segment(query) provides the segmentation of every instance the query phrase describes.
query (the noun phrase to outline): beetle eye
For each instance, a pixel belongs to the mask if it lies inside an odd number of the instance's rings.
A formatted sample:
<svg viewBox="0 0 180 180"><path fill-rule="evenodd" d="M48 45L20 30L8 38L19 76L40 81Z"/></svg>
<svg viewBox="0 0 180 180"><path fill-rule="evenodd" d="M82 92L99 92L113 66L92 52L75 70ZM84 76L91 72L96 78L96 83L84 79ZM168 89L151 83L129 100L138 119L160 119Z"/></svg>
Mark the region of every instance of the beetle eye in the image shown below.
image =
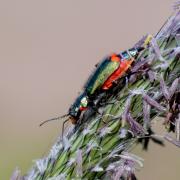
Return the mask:
<svg viewBox="0 0 180 180"><path fill-rule="evenodd" d="M83 97L81 101L81 105L80 103L81 107L87 107L88 104L87 97Z"/></svg>

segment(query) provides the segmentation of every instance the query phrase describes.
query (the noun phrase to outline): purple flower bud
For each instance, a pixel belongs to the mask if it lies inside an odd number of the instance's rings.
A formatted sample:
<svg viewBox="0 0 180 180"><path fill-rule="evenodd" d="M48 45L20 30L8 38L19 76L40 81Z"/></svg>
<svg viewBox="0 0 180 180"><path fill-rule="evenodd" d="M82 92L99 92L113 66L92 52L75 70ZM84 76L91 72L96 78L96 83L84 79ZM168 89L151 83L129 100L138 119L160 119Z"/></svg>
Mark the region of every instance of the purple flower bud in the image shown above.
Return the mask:
<svg viewBox="0 0 180 180"><path fill-rule="evenodd" d="M58 143L55 143L52 147L50 151L50 154L49 155L51 159L55 160L56 159L58 154L60 150L63 146L62 147L62 143L56 142Z"/></svg>
<svg viewBox="0 0 180 180"><path fill-rule="evenodd" d="M143 101L143 112L144 126L145 129L149 129L150 127L150 106L144 99Z"/></svg>
<svg viewBox="0 0 180 180"><path fill-rule="evenodd" d="M144 42L146 39L148 35L146 35L142 37L134 46L134 48L143 47L144 43Z"/></svg>
<svg viewBox="0 0 180 180"><path fill-rule="evenodd" d="M119 156L127 160L131 161L135 164L136 162L140 167L144 167L143 166L142 160L143 161L145 160L140 157L134 154L127 152L122 152L122 155Z"/></svg>
<svg viewBox="0 0 180 180"><path fill-rule="evenodd" d="M172 31L174 29L174 25L175 27L179 21L180 17L180 11L179 11L175 13L168 19L168 20L165 25L161 30L156 37L158 39L162 37L166 37L169 36L169 35Z"/></svg>
<svg viewBox="0 0 180 180"><path fill-rule="evenodd" d="M82 177L83 172L82 163L83 163L82 156L82 150L78 149L80 150L77 150L76 161L77 165L76 166L76 173L78 177Z"/></svg>
<svg viewBox="0 0 180 180"><path fill-rule="evenodd" d="M173 10L178 10L180 6L180 1L178 0L179 1L175 1L173 4Z"/></svg>
<svg viewBox="0 0 180 180"><path fill-rule="evenodd" d="M128 132L127 129L123 128L120 129L120 134L119 135L121 139L125 138Z"/></svg>
<svg viewBox="0 0 180 180"><path fill-rule="evenodd" d="M100 137L103 137L108 134L111 133L111 128L109 127L105 127L101 129L100 132Z"/></svg>
<svg viewBox="0 0 180 180"><path fill-rule="evenodd" d="M125 160L124 165L124 166L126 173L127 178L125 179L130 180L132 180L130 178L133 173L134 175L135 169L135 162L131 160Z"/></svg>
<svg viewBox="0 0 180 180"><path fill-rule="evenodd" d="M149 61L148 57L147 59L142 58L144 59L142 59L139 61L132 67L131 72L136 73L134 72L138 72L139 69L143 67L143 66L149 62Z"/></svg>
<svg viewBox="0 0 180 180"><path fill-rule="evenodd" d="M71 146L69 141L66 136L63 136L63 141L64 149L66 150L70 148Z"/></svg>
<svg viewBox="0 0 180 180"><path fill-rule="evenodd" d="M178 141L172 138L170 135L166 134L164 137L166 140L180 148L180 141Z"/></svg>
<svg viewBox="0 0 180 180"><path fill-rule="evenodd" d="M162 106L156 101L149 96L145 94L143 94L143 99L150 105L154 107L160 111L167 111L165 110L167 109Z"/></svg>
<svg viewBox="0 0 180 180"><path fill-rule="evenodd" d="M173 82L170 88L169 89L170 98L173 96L177 89L180 82L180 78L176 78Z"/></svg>
<svg viewBox="0 0 180 180"><path fill-rule="evenodd" d="M149 78L150 82L154 82L154 81L156 78L156 74L151 70L149 70L148 73Z"/></svg>
<svg viewBox="0 0 180 180"><path fill-rule="evenodd" d="M137 78L137 74L132 74L129 79L130 84L131 83L134 83L135 82Z"/></svg>
<svg viewBox="0 0 180 180"><path fill-rule="evenodd" d="M138 122L134 120L130 113L127 115L127 120L130 125L131 130L135 136L138 135L144 135L146 133L144 129Z"/></svg>
<svg viewBox="0 0 180 180"><path fill-rule="evenodd" d="M128 172L127 179L128 180L137 180L136 176L135 176L134 172Z"/></svg>
<svg viewBox="0 0 180 180"><path fill-rule="evenodd" d="M88 128L85 128L82 133L84 136L92 132L93 131Z"/></svg>
<svg viewBox="0 0 180 180"><path fill-rule="evenodd" d="M24 180L28 180L37 179L37 177L39 173L36 169L32 169L28 174L29 175L25 176Z"/></svg>
<svg viewBox="0 0 180 180"><path fill-rule="evenodd" d="M168 100L169 102L170 98L170 95L166 85L162 76L160 78L160 87L163 94L167 101Z"/></svg>
<svg viewBox="0 0 180 180"><path fill-rule="evenodd" d="M19 168L16 167L10 179L11 180L20 180L24 178L21 178L21 174Z"/></svg>
<svg viewBox="0 0 180 180"><path fill-rule="evenodd" d="M75 163L76 159L74 158L70 158L67 163L68 168L69 167L73 165Z"/></svg>
<svg viewBox="0 0 180 180"><path fill-rule="evenodd" d="M87 148L86 153L89 153L93 148L97 148L98 146L97 142L96 141L92 141L92 140L87 144Z"/></svg>
<svg viewBox="0 0 180 180"><path fill-rule="evenodd" d="M180 45L180 34L176 34L175 37L176 41L179 47ZM178 49L179 49L179 48L178 47Z"/></svg>
<svg viewBox="0 0 180 180"><path fill-rule="evenodd" d="M120 167L116 168L116 170L113 175L113 179L112 177L113 180L118 180L123 176L124 170L122 166L118 166Z"/></svg>
<svg viewBox="0 0 180 180"><path fill-rule="evenodd" d="M47 167L49 159L47 158L43 158L45 159L40 159L36 161L36 165L41 175L42 174L45 172L45 171Z"/></svg>
<svg viewBox="0 0 180 180"><path fill-rule="evenodd" d="M95 166L92 170L94 172L102 172L104 169L102 167L101 168L99 164Z"/></svg>
<svg viewBox="0 0 180 180"><path fill-rule="evenodd" d="M65 173L61 173L60 175L53 177L47 179L49 180L66 180L66 174Z"/></svg>
<svg viewBox="0 0 180 180"><path fill-rule="evenodd" d="M180 47L177 47L173 49L169 52L168 57L170 59L177 56L180 52ZM178 36L175 37L175 38L178 44L179 41L180 43L180 35Z"/></svg>
<svg viewBox="0 0 180 180"><path fill-rule="evenodd" d="M115 165L112 163L111 165L110 163L106 169L106 171L114 170L115 169Z"/></svg>
<svg viewBox="0 0 180 180"><path fill-rule="evenodd" d="M155 54L156 54L156 57L160 60L164 61L164 59L161 54L159 47L155 38L152 38L151 42L150 43L153 49Z"/></svg>
<svg viewBox="0 0 180 180"><path fill-rule="evenodd" d="M128 115L130 111L131 102L132 98L132 96L129 96L126 101L125 106L124 112L122 116L122 119L125 120L126 120Z"/></svg>

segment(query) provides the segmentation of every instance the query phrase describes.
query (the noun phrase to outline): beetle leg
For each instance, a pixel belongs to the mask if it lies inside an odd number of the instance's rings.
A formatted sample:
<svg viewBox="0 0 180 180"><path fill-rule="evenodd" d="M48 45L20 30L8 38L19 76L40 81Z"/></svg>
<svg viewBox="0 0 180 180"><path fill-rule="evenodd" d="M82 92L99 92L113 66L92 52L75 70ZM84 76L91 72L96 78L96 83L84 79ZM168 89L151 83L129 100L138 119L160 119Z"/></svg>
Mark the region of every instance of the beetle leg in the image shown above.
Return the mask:
<svg viewBox="0 0 180 180"><path fill-rule="evenodd" d="M64 136L65 124L66 123L69 121L69 118L63 121L62 130L62 140Z"/></svg>
<svg viewBox="0 0 180 180"><path fill-rule="evenodd" d="M100 115L102 115L102 114L99 110L95 105L92 105L89 109L89 111L92 111ZM92 114L92 113L91 112L91 114Z"/></svg>

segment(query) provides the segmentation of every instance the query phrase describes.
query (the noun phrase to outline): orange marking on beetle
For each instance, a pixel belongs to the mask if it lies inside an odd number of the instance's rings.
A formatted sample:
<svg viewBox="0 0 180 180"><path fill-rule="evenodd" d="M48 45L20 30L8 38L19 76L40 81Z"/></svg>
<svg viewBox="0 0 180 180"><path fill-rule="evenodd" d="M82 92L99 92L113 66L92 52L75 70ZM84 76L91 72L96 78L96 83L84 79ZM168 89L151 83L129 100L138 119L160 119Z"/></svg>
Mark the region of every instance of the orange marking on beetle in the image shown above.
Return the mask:
<svg viewBox="0 0 180 180"><path fill-rule="evenodd" d="M116 54L112 54L111 57L111 61L115 62L119 62L120 60L120 59Z"/></svg>
<svg viewBox="0 0 180 180"><path fill-rule="evenodd" d="M132 63L134 60L134 58L130 59L132 60L124 60L120 62L120 65L118 69L114 72L112 74L105 82L102 87L102 89L107 90L111 87L113 82L122 77L130 67Z"/></svg>

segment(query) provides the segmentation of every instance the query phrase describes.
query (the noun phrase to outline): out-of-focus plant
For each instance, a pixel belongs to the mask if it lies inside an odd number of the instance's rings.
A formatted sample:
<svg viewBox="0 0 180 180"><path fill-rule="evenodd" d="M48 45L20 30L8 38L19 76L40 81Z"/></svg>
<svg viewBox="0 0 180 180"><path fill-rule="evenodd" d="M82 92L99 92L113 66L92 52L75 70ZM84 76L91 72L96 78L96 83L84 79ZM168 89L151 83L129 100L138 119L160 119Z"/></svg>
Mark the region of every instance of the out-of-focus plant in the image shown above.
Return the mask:
<svg viewBox="0 0 180 180"><path fill-rule="evenodd" d="M161 144L163 143L153 133L151 127L151 123L156 116L164 117L164 125L167 129L167 133L164 138L176 145L180 147L180 83L180 12L176 5L176 9L172 16L167 21L156 37L152 39L150 44L138 57L135 63L132 67L128 77L128 81L125 86L125 78L121 79L118 84L113 90L111 95L106 98L105 104L100 108L101 112L89 117L87 121L83 122L74 129L69 130L69 133L65 134L62 141L60 137L52 147L48 156L42 159L36 161L36 163L29 173L23 177L20 176L19 170L15 170L11 180L19 179L32 180L41 180L45 179L52 180L75 179L112 179L116 180L123 179L136 179L135 172L137 165L142 167L142 159L134 154L130 153L131 147L139 140L144 141L144 147L147 148L147 143L150 139ZM171 137L168 133L171 131L176 133L176 138ZM135 46L139 46L144 42L145 36Z"/></svg>

